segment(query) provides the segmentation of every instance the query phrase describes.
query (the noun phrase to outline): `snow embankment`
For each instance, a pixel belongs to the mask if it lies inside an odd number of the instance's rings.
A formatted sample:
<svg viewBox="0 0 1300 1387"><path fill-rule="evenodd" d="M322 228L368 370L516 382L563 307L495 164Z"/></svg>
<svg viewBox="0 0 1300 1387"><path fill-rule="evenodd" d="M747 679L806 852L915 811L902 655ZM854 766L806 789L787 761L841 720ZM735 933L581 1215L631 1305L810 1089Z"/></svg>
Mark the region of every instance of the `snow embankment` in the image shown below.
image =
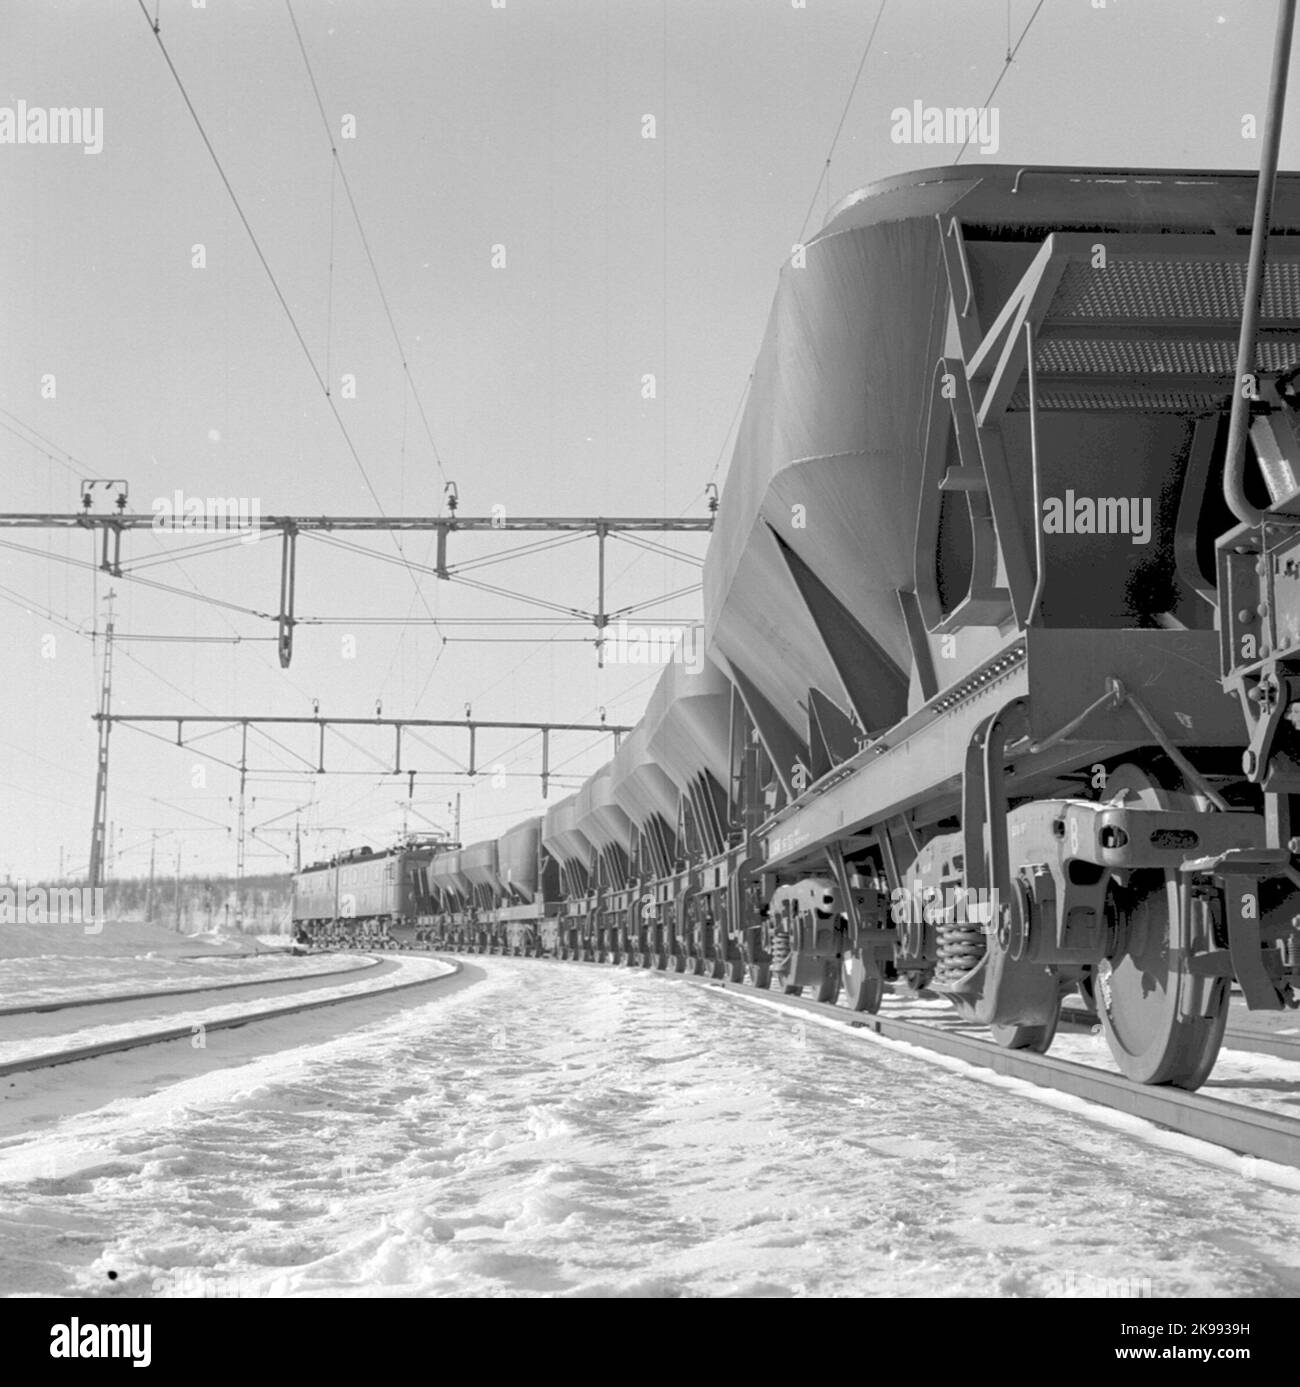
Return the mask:
<svg viewBox="0 0 1300 1387"><path fill-rule="evenodd" d="M190 956L217 953L246 954L265 952L271 947L260 937L229 933L219 928L205 932L184 934L159 923L107 920L97 929L77 924L61 923L34 924L6 922L0 925L0 960L53 956L74 959L115 956ZM280 948L286 948L290 941L286 938L280 941Z"/></svg>

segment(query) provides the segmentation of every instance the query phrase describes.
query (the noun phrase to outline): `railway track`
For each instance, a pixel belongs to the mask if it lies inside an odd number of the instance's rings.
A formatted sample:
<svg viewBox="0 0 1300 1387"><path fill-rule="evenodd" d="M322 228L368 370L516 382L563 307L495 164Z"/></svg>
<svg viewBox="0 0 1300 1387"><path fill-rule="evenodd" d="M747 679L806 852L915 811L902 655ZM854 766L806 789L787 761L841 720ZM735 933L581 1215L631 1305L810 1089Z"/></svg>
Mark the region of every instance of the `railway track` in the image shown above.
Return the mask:
<svg viewBox="0 0 1300 1387"><path fill-rule="evenodd" d="M853 1012L833 1002L823 1003L741 983L684 973L642 969L673 982L692 984L729 997L832 1021L851 1031L866 1031L927 1050L1151 1122L1159 1127L1247 1157L1300 1169L1300 1120L1187 1091L1137 1083L1117 1073L1031 1051L1006 1049L969 1031L885 1015ZM555 960L589 968L610 967L601 963ZM1285 1058L1296 1058L1294 1050L1286 1050Z"/></svg>
<svg viewBox="0 0 1300 1387"><path fill-rule="evenodd" d="M238 980L128 993L115 993L53 1001L30 1005L0 1007L0 1020L103 1005L112 1005L243 988L309 981L378 966L382 960L374 958L311 974Z"/></svg>
<svg viewBox="0 0 1300 1387"><path fill-rule="evenodd" d="M192 1038L196 1024L192 1016L185 1024L152 1028L94 1042L25 1055L0 1063L0 1077L64 1065L174 1040ZM360 1000L366 1000L436 983L459 973L460 965L449 959L452 971L393 983L383 987L370 987L323 998L310 996L291 1003L250 1009L226 1016L200 1021L204 1032L234 1029L256 1022L276 1019Z"/></svg>
<svg viewBox="0 0 1300 1387"><path fill-rule="evenodd" d="M1224 1031L1224 1048L1249 1051L1293 1061L1300 1062L1300 1029L1293 1033L1255 1028L1229 1026ZM1062 1008L1059 1029L1076 1033L1089 1030L1099 1025L1099 1019L1095 1014L1074 1008Z"/></svg>
<svg viewBox="0 0 1300 1387"><path fill-rule="evenodd" d="M1006 1050L983 1038L953 1030L941 1030L927 1023L851 1012L839 1006L771 992L747 985L668 973L669 978L701 984L715 990L830 1019L850 1029L865 1030L929 1050L1150 1121L1166 1129L1247 1156L1300 1169L1300 1121L1184 1090L1138 1084L1121 1075L1067 1060L1020 1050Z"/></svg>

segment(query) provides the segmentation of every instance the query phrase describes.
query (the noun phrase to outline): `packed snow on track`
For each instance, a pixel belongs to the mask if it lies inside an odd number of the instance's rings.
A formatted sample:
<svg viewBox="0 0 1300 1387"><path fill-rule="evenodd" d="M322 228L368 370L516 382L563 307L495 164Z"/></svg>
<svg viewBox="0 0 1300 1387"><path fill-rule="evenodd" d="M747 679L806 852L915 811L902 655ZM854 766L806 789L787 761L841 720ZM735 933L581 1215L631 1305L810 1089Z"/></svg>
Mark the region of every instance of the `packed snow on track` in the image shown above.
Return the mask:
<svg viewBox="0 0 1300 1387"><path fill-rule="evenodd" d="M1115 1129L1089 1111L1067 1112L887 1045L735 1001L704 988L629 971L496 958L478 959L394 1016L59 1119L38 1132L0 1131L0 1290L7 1294L247 1296L278 1295L679 1295L1268 1296L1300 1293L1300 1193ZM159 1065L139 1050L132 1063Z"/></svg>

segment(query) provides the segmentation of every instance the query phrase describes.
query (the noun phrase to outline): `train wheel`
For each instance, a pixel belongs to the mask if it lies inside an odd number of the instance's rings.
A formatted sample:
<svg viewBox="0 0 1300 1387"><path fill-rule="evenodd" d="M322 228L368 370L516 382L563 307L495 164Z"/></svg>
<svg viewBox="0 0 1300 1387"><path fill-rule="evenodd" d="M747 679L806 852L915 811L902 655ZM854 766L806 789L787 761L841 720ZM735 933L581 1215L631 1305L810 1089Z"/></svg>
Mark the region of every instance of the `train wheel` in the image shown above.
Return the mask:
<svg viewBox="0 0 1300 1387"><path fill-rule="evenodd" d="M876 1014L879 1010L883 1000L885 980L883 974L878 967L869 969L860 957L850 955L844 959L843 978L846 997L850 1009L855 1012Z"/></svg>
<svg viewBox="0 0 1300 1387"><path fill-rule="evenodd" d="M817 986L815 998L818 1002L834 1002L838 997L841 985L841 966L839 960L833 960L825 963L822 977Z"/></svg>
<svg viewBox="0 0 1300 1387"><path fill-rule="evenodd" d="M1206 946L1210 924L1207 915L1190 898L1188 887L1173 873L1142 871L1131 873L1128 882L1114 894L1122 952L1098 965L1092 980L1097 1010L1111 1051L1123 1074L1137 1082L1195 1089L1203 1083L1217 1060L1228 1015L1228 979L1193 975L1189 961ZM1203 800L1189 794L1166 790L1136 766L1121 766L1112 773L1107 788L1112 793L1117 783L1130 791L1130 802L1157 808L1204 809Z"/></svg>
<svg viewBox="0 0 1300 1387"><path fill-rule="evenodd" d="M1134 873L1134 878L1150 875L1151 883L1133 882L1142 893L1127 900L1128 942L1123 956L1100 963L1093 979L1098 1012L1111 1053L1127 1077L1144 1084L1167 1084L1187 1089L1199 1088L1213 1068L1222 1042L1228 1011L1228 980L1193 976L1187 964L1193 943L1189 903L1181 899L1187 888L1159 873Z"/></svg>

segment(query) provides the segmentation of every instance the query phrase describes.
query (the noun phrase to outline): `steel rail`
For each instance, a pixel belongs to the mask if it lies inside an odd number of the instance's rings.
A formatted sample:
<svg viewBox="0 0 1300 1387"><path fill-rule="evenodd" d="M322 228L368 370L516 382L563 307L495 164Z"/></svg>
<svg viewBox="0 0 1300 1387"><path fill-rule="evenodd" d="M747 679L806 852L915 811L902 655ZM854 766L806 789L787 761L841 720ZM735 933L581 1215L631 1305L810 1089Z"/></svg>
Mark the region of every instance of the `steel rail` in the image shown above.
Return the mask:
<svg viewBox="0 0 1300 1387"><path fill-rule="evenodd" d="M0 1077L43 1069L184 1038L194 1035L194 1025L185 1025L47 1053L0 1063ZM461 973L461 965L449 959L453 972L397 983L387 987L245 1013L238 1016L201 1023L204 1033L238 1027L355 1001L386 997L398 992L438 983Z"/></svg>
<svg viewBox="0 0 1300 1387"><path fill-rule="evenodd" d="M1289 1035L1276 1032L1231 1026L1225 1029L1223 1047L1241 1052L1264 1054L1300 1063L1300 1034ZM1092 1013L1072 1008L1063 1008L1058 1026L1074 1031L1088 1030L1100 1024L1099 1018Z"/></svg>
<svg viewBox="0 0 1300 1387"><path fill-rule="evenodd" d="M708 984L712 991L776 1003L840 1022L848 1029L864 1029L888 1039L903 1041L1046 1089L1061 1092L1149 1121L1174 1132L1252 1157L1300 1169L1300 1121L1187 1091L1139 1084L1125 1077L1069 1061L1025 1051L1003 1049L991 1041L953 1031L941 1031L924 1023L849 1011L833 1003L822 1003L740 984L689 975L662 974L675 980Z"/></svg>
<svg viewBox="0 0 1300 1387"><path fill-rule="evenodd" d="M329 969L316 973L234 981L216 982L206 985L129 993L115 993L97 997L86 997L46 1002L35 1005L0 1007L0 1019L49 1013L69 1009L134 1002L242 988L269 986L313 981L317 979L366 970L379 965L383 961L377 957L361 963Z"/></svg>
<svg viewBox="0 0 1300 1387"><path fill-rule="evenodd" d="M1258 1053L1293 1061L1300 1062L1300 1036L1285 1036L1270 1032L1229 1028L1225 1032L1224 1047L1239 1052Z"/></svg>

